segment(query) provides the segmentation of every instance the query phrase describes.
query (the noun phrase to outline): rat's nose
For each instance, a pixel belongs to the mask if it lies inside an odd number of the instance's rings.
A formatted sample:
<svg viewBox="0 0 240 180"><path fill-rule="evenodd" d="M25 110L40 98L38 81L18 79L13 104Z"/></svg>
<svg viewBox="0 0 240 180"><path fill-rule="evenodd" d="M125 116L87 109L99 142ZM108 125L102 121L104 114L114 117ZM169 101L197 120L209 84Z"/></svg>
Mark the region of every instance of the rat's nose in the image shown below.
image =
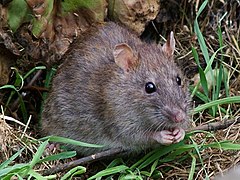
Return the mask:
<svg viewBox="0 0 240 180"><path fill-rule="evenodd" d="M181 123L187 120L187 112L184 111L180 108L175 108L167 106L166 105L163 109L163 115L167 116L165 117L167 118L171 121L177 123Z"/></svg>
<svg viewBox="0 0 240 180"><path fill-rule="evenodd" d="M186 117L184 112L177 110L173 110L171 114L173 120L177 123L183 122L184 121Z"/></svg>

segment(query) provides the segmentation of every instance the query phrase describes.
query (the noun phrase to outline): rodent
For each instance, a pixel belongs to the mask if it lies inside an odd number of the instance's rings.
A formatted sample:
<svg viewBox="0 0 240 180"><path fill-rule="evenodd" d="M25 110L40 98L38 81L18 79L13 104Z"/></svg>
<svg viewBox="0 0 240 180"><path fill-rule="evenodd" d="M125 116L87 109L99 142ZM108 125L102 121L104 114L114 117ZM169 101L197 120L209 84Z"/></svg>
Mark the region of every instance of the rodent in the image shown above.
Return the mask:
<svg viewBox="0 0 240 180"><path fill-rule="evenodd" d="M104 148L69 147L84 155L87 155L111 148L121 148L131 152L138 151L157 146L160 144L171 144L181 141L185 135L184 131L189 125L189 121L190 98L188 90L188 84L180 69L175 65L173 55L175 47L175 41L172 31L166 43L162 47L154 43L150 44L143 42L132 32L126 28L112 22L108 22L91 28L75 41L72 45L70 50L64 56L64 62L59 69L52 83L52 88L46 101L42 115L42 126L43 134L48 135L57 135L89 143L105 145Z"/></svg>

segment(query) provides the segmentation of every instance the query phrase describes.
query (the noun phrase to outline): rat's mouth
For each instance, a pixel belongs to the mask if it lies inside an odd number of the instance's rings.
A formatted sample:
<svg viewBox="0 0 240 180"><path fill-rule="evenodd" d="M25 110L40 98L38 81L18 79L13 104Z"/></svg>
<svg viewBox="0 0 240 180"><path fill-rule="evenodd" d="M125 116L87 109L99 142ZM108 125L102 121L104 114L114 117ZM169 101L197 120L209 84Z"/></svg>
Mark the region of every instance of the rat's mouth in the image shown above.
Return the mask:
<svg viewBox="0 0 240 180"><path fill-rule="evenodd" d="M149 129L148 127L149 132L155 132L164 130L173 131L175 130L173 129L180 128L181 128L181 124L172 123L174 122L172 120L164 119L166 120L161 119L160 121L156 122L151 125L149 125Z"/></svg>
<svg viewBox="0 0 240 180"><path fill-rule="evenodd" d="M189 125L190 125L190 121L187 119L186 119L182 122L177 123L173 120L169 118L164 118L166 119L160 119L154 122L155 125L152 125L151 131L153 132L154 131L159 131L164 130L173 131L177 128L188 129Z"/></svg>

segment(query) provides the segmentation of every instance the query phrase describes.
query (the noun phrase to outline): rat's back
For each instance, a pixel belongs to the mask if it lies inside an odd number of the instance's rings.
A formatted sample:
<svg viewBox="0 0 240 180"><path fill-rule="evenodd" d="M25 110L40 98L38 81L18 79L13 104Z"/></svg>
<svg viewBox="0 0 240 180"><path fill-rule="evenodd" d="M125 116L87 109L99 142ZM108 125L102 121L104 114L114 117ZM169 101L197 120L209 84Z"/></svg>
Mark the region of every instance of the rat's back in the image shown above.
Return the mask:
<svg viewBox="0 0 240 180"><path fill-rule="evenodd" d="M91 28L87 31L71 45L70 49L63 57L64 61L53 80L51 90L45 103L42 115L42 124L43 134L48 135L57 135L91 143L105 144L114 143L107 137L103 137L106 133L105 117L107 106L105 97L106 97L105 87L109 85L109 82L114 75L114 71L117 67L113 59L112 51L116 44L124 42L131 44L133 47L137 43L141 43L141 41L132 33L114 23L107 23L107 24ZM87 154L91 153L90 149L84 148ZM99 137L105 141L99 140Z"/></svg>

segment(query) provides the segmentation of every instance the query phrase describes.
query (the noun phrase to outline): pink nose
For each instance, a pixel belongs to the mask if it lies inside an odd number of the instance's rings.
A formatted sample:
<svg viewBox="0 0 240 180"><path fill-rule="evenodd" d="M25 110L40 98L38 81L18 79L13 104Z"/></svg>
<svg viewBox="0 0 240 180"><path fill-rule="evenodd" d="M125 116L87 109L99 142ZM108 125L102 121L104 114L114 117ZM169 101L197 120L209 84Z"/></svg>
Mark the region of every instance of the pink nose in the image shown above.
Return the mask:
<svg viewBox="0 0 240 180"><path fill-rule="evenodd" d="M183 122L185 118L185 116L183 112L179 111L174 111L176 112L173 112L172 116L173 114L173 120L177 123Z"/></svg>

